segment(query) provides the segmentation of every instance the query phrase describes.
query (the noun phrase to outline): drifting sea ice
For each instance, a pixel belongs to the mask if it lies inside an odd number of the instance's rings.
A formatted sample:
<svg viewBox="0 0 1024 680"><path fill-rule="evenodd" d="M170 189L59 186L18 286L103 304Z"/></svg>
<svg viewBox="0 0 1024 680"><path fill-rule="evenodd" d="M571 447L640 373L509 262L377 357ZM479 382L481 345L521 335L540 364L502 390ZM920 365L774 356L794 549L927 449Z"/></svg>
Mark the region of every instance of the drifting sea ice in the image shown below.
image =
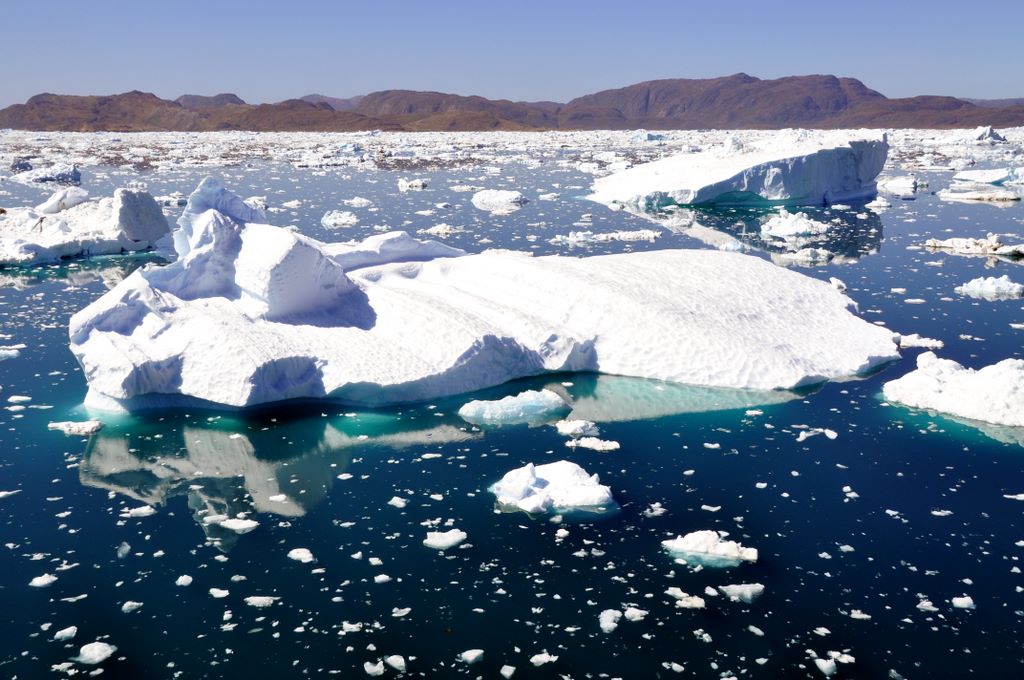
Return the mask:
<svg viewBox="0 0 1024 680"><path fill-rule="evenodd" d="M1007 359L977 370L967 368L952 360L938 358L933 352L925 352L917 357L917 369L898 379L886 382L882 389L886 399L914 408L929 409L973 420L1024 428L1024 359Z"/></svg>
<svg viewBox="0 0 1024 680"><path fill-rule="evenodd" d="M490 487L490 491L496 496L498 505L504 509L520 510L533 515L550 511L563 512L575 510L596 511L613 506L615 502L609 487L601 484L597 475L590 475L577 464L565 460L536 466L531 463L507 473L497 482Z"/></svg>
<svg viewBox="0 0 1024 680"><path fill-rule="evenodd" d="M688 565L710 567L730 567L737 566L743 562L756 562L758 557L757 549L744 547L735 541L725 540L726 533L712 530L700 530L662 542L662 547L677 559L682 560Z"/></svg>
<svg viewBox="0 0 1024 680"><path fill-rule="evenodd" d="M508 190L481 190L474 194L470 202L477 208L491 213L506 214L517 210L530 201L521 192Z"/></svg>
<svg viewBox="0 0 1024 680"><path fill-rule="evenodd" d="M790 213L784 208L780 208L779 213L761 224L761 235L782 239L792 239L797 237L818 236L827 233L832 226L812 219L804 212Z"/></svg>
<svg viewBox="0 0 1024 680"><path fill-rule="evenodd" d="M441 551L447 550L456 546L466 540L467 535L464 531L457 529L452 529L444 532L427 532L427 537L423 540L423 545L430 548Z"/></svg>
<svg viewBox="0 0 1024 680"><path fill-rule="evenodd" d="M567 413L571 407L562 396L548 389L524 391L518 394L491 401L476 400L468 402L459 409L458 415L467 421L476 424L505 425L549 420Z"/></svg>
<svg viewBox="0 0 1024 680"><path fill-rule="evenodd" d="M1019 298L1024 296L1024 285L1011 281L1007 274L1000 277L980 277L972 280L954 289L957 293L969 297L993 301Z"/></svg>

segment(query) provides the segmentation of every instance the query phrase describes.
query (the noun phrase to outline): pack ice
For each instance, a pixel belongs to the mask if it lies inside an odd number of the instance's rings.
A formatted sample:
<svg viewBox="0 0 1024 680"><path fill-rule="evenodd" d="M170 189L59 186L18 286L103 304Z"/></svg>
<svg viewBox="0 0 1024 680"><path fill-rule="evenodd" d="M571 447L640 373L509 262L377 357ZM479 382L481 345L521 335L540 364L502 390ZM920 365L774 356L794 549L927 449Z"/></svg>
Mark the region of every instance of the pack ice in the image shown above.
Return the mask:
<svg viewBox="0 0 1024 680"><path fill-rule="evenodd" d="M140 268L70 320L70 344L89 382L88 406L130 410L197 403L238 408L294 398L330 398L365 405L408 402L467 392L546 372L589 371L698 385L769 390L796 387L856 375L899 356L891 332L852 315L850 300L830 285L741 254L690 250L668 250L578 258L495 251L473 255L399 232L376 235L356 244L328 244L257 221L263 216L209 178L191 196L173 238L179 257L173 264Z"/></svg>
<svg viewBox="0 0 1024 680"><path fill-rule="evenodd" d="M34 208L17 208L0 215L0 265L29 265L71 257L114 254L147 250L169 233L168 223L154 199L147 192L117 189L112 197L89 201L87 192L76 187L68 187L55 193L45 202Z"/></svg>
<svg viewBox="0 0 1024 680"><path fill-rule="evenodd" d="M804 130L788 130L762 139L740 140L734 137L719 146L696 152L686 152L637 166L596 180L590 198L598 202L644 212L675 205L819 205L869 198L876 194L875 179L883 167L888 153L887 137L882 133L870 131L813 132Z"/></svg>

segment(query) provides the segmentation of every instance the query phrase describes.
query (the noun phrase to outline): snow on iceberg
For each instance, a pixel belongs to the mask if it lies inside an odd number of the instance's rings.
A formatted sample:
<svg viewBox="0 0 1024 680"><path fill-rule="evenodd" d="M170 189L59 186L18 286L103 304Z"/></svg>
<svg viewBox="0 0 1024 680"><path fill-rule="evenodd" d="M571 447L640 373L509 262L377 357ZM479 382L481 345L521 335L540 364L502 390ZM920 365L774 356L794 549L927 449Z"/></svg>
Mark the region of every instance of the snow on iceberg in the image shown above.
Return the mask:
<svg viewBox="0 0 1024 680"><path fill-rule="evenodd" d="M438 243L418 241L401 232L374 236L361 243L328 245L285 229L249 221L263 216L208 179L190 197L173 238L179 258L168 266L140 268L70 320L70 343L89 383L88 406L127 410L196 404L243 407L295 398L325 398L370 405L416 401L463 393L546 372L591 371L698 385L767 390L798 387L863 373L898 356L892 333L852 315L851 301L828 284L740 254L691 250L668 250L577 258L494 251L471 256Z"/></svg>
<svg viewBox="0 0 1024 680"><path fill-rule="evenodd" d="M1000 277L979 277L955 288L956 293L969 297L993 301L998 300L1015 299L1024 296L1024 285L1011 281L1007 274Z"/></svg>
<svg viewBox="0 0 1024 680"><path fill-rule="evenodd" d="M467 403L459 409L458 415L467 421L476 424L494 424L503 425L545 421L567 414L571 408L568 402L560 395L548 389L525 391L519 394L492 401L474 400Z"/></svg>
<svg viewBox="0 0 1024 680"><path fill-rule="evenodd" d="M883 168L888 152L887 138L883 133L864 131L858 133L791 130L739 145L726 145L696 153L683 153L634 167L596 180L590 198L601 203L642 211L656 210L671 205L748 205L752 204L819 205L871 197L876 193L875 178Z"/></svg>
<svg viewBox="0 0 1024 680"><path fill-rule="evenodd" d="M883 395L887 400L911 407L933 410L972 420L1015 427L1024 427L1024 359L1007 359L977 370L967 368L952 360L938 358L933 352L924 352L917 358L917 369L898 379L883 384Z"/></svg>
<svg viewBox="0 0 1024 680"><path fill-rule="evenodd" d="M66 189L57 192L41 205L34 208L17 208L0 215L0 266L30 265L72 257L104 255L147 250L169 233L167 220L153 198L147 192L117 189L112 196L89 202L86 192L79 189Z"/></svg>
<svg viewBox="0 0 1024 680"><path fill-rule="evenodd" d="M609 487L601 484L597 475L590 475L578 465L568 461L560 461L536 466L531 463L507 473L497 482L490 487L490 491L496 496L498 505L504 509L520 510L533 515L551 511L564 512L575 510L600 511L614 506L615 502Z"/></svg>
<svg viewBox="0 0 1024 680"><path fill-rule="evenodd" d="M756 562L758 555L757 549L744 547L737 542L725 540L726 533L712 530L700 530L662 542L662 547L677 559L694 566L715 567L727 567L736 566L744 562Z"/></svg>

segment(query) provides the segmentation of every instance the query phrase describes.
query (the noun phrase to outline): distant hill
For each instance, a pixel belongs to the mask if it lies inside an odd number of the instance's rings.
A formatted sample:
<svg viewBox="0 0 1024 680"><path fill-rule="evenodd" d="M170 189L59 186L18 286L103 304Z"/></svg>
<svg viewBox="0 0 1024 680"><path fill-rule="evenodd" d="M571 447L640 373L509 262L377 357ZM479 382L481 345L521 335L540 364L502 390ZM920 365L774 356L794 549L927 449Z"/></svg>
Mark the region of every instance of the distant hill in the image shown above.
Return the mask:
<svg viewBox="0 0 1024 680"><path fill-rule="evenodd" d="M232 94L184 95L173 102L139 91L107 96L38 95L0 111L0 128L86 131L215 130L290 131L421 130L490 130L689 129L890 127L961 128L989 125L1005 127L1024 125L1024 100L988 100L980 105L967 100L941 96L890 99L855 79L823 75L795 76L764 80L741 73L719 78L654 80L586 95L564 104L553 102L517 102L429 91L387 90L345 99L316 94L272 104L251 105Z"/></svg>
<svg viewBox="0 0 1024 680"><path fill-rule="evenodd" d="M364 97L361 95L349 98L339 98L316 94L312 94L298 98L304 101L315 104L326 103L334 109L338 111L349 111L355 108Z"/></svg>
<svg viewBox="0 0 1024 680"><path fill-rule="evenodd" d="M1024 97L1020 98L996 99L972 99L966 98L963 100L980 107L991 108L1003 108L1019 106L1024 106Z"/></svg>
<svg viewBox="0 0 1024 680"><path fill-rule="evenodd" d="M188 94L178 97L174 102L185 108L198 110L214 108L229 105L245 105L245 102L235 94L226 93L222 93L213 96L193 95Z"/></svg>

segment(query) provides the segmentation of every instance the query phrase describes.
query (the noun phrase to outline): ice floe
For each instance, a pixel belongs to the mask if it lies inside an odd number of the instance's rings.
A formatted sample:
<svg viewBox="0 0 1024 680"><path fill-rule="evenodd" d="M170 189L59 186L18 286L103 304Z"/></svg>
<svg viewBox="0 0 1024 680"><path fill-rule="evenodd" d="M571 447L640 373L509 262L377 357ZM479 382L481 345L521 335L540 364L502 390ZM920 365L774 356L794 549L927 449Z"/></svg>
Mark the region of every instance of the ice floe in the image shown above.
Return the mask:
<svg viewBox="0 0 1024 680"><path fill-rule="evenodd" d="M517 210L530 201L521 192L509 190L489 190L476 191L471 200L472 204L478 209L493 213L509 213Z"/></svg>
<svg viewBox="0 0 1024 680"><path fill-rule="evenodd" d="M474 400L467 403L459 409L458 415L469 422L479 424L503 425L550 420L570 412L570 405L562 396L548 389L541 390L529 390L497 400L490 401Z"/></svg>
<svg viewBox="0 0 1024 680"><path fill-rule="evenodd" d="M237 408L287 399L328 397L371 405L427 399L483 388L536 373L586 370L700 385L761 389L789 388L857 375L898 357L891 333L850 314L850 300L829 285L736 253L667 250L583 258L533 257L507 251L447 257L461 252L436 243L416 241L403 233L374 236L361 244L324 244L287 230L243 220L263 217L210 179L192 194L173 238L180 258L167 266L139 269L71 319L71 346L90 384L87 405L106 409L156 407L201 402Z"/></svg>
<svg viewBox="0 0 1024 680"><path fill-rule="evenodd" d="M670 205L745 204L817 205L871 197L876 193L875 179L885 162L889 145L884 134L871 132L829 131L783 131L767 137L737 144L728 144L695 153L684 153L630 168L595 181L590 199L606 204L616 204L640 211L649 211Z"/></svg>
<svg viewBox="0 0 1024 680"><path fill-rule="evenodd" d="M999 256L1009 258L1024 257L1024 244L1007 244L1003 242L1000 235L991 233L984 239L970 238L928 239L923 243L924 247L930 250L946 251L957 254L969 255Z"/></svg>
<svg viewBox="0 0 1024 680"><path fill-rule="evenodd" d="M725 540L726 533L712 530L699 530L671 539L662 541L662 547L675 558L693 566L722 567L736 566L744 562L756 562L758 557L757 549L744 547L736 541Z"/></svg>
<svg viewBox="0 0 1024 680"><path fill-rule="evenodd" d="M447 550L456 546L466 540L467 536L466 532L458 529L452 529L444 532L427 532L427 537L423 540L423 545L427 547L442 551Z"/></svg>
<svg viewBox="0 0 1024 680"><path fill-rule="evenodd" d="M997 277L982 277L976 278L956 288L956 292L962 295L974 298L989 300L998 300L1015 299L1024 296L1024 285L1011 281L1008 275Z"/></svg>
<svg viewBox="0 0 1024 680"><path fill-rule="evenodd" d="M577 464L564 460L535 466L531 463L506 473L500 480L491 486L490 490L496 497L499 507L536 514L552 511L563 512L574 510L597 511L614 506L615 502L609 487L601 484L597 475L590 475Z"/></svg>
<svg viewBox="0 0 1024 680"><path fill-rule="evenodd" d="M1024 427L1024 359L1007 359L977 370L967 368L952 360L939 358L932 352L925 352L917 357L917 369L898 379L884 383L883 392L886 399L914 408L929 409L977 421L1016 427Z"/></svg>
<svg viewBox="0 0 1024 680"><path fill-rule="evenodd" d="M52 422L48 423L48 429L62 432L67 435L74 436L90 436L100 431L104 424L98 420L87 420L85 421L68 421Z"/></svg>
<svg viewBox="0 0 1024 680"><path fill-rule="evenodd" d="M90 665L96 665L101 663L110 657L118 648L105 642L97 641L82 646L77 657L73 659L80 663Z"/></svg>

